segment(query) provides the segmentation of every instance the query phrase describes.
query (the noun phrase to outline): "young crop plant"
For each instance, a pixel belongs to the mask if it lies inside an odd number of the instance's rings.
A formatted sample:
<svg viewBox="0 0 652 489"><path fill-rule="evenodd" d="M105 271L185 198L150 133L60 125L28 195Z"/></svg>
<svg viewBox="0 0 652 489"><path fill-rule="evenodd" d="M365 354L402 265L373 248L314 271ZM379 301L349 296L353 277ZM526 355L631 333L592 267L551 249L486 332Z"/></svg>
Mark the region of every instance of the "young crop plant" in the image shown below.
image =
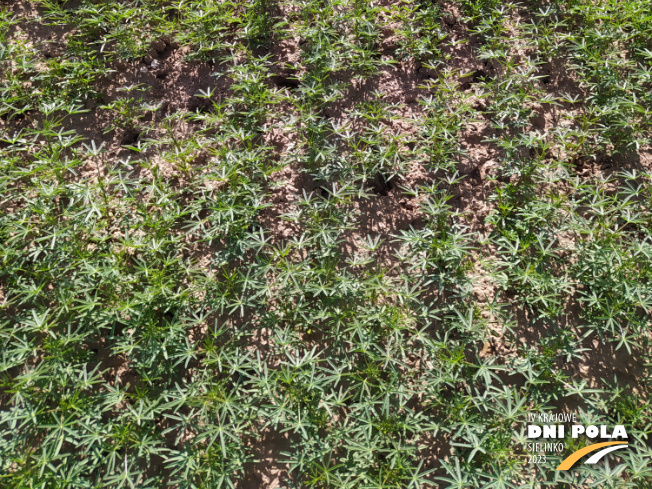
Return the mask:
<svg viewBox="0 0 652 489"><path fill-rule="evenodd" d="M410 5L397 11L403 23L402 28L395 30L401 36L396 54L399 59L411 57L420 62L436 62L441 56L440 43L446 39L447 34L442 28L442 13L441 8L438 4L427 2L414 2Z"/></svg>

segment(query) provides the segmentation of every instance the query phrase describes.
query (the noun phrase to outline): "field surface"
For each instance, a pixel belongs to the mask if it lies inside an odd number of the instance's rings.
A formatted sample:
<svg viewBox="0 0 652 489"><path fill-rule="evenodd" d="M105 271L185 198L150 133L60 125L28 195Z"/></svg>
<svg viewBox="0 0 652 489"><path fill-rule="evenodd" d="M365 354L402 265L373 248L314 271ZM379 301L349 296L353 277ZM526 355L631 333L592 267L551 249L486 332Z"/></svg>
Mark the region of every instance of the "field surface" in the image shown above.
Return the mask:
<svg viewBox="0 0 652 489"><path fill-rule="evenodd" d="M650 374L652 362L652 7L649 0L455 1L411 0L0 0L0 488L386 488L652 488ZM554 471L563 458L586 444L610 440L564 439L565 450L533 464L526 446L528 413L574 413L583 424L625 425L630 446L597 465L578 464L570 471Z"/></svg>

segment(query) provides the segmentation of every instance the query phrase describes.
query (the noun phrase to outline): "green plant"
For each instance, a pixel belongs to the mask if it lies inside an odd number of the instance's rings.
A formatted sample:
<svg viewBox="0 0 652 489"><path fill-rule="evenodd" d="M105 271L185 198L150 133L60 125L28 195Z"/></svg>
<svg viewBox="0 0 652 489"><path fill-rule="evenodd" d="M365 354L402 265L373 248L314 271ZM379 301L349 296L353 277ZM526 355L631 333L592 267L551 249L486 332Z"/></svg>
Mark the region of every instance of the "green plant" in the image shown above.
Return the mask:
<svg viewBox="0 0 652 489"><path fill-rule="evenodd" d="M0 10L0 487L127 487L232 488L259 483L264 466L289 488L543 487L551 485L649 488L650 313L652 309L652 200L649 156L650 2L551 1L546 4L482 1L377 3L354 0L16 1ZM634 449L602 465L561 473L554 466L526 464L524 420L529 413L559 410L572 405L581 419L625 425Z"/></svg>

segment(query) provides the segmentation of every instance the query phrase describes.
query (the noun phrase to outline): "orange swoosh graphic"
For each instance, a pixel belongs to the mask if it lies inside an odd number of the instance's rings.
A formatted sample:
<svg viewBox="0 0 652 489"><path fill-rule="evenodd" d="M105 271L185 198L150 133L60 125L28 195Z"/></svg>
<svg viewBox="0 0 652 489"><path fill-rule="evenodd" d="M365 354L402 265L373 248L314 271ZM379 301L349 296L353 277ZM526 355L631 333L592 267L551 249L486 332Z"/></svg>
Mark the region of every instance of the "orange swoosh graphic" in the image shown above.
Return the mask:
<svg viewBox="0 0 652 489"><path fill-rule="evenodd" d="M604 442L587 446L575 452L566 458L555 470L567 470L571 468L580 458L589 453L604 447L615 445L627 445L627 442Z"/></svg>

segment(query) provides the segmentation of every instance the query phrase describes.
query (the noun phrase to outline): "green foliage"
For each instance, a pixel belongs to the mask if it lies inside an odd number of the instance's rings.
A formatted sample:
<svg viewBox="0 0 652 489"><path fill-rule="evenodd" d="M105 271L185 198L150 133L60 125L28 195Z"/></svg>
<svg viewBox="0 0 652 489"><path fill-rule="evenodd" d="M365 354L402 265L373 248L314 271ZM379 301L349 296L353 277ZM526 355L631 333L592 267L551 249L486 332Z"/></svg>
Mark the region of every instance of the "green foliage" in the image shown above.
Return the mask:
<svg viewBox="0 0 652 489"><path fill-rule="evenodd" d="M126 487L233 488L255 483L262 464L279 472L284 487L342 488L535 487L590 484L600 487L650 487L650 314L652 310L652 172L641 156L650 141L651 9L649 2L559 1L541 3L320 0L84 0L77 2L38 0L0 8L0 487ZM635 447L607 464L564 473L526 463L524 425L527 413L561 409L574 405L583 418L625 425Z"/></svg>

